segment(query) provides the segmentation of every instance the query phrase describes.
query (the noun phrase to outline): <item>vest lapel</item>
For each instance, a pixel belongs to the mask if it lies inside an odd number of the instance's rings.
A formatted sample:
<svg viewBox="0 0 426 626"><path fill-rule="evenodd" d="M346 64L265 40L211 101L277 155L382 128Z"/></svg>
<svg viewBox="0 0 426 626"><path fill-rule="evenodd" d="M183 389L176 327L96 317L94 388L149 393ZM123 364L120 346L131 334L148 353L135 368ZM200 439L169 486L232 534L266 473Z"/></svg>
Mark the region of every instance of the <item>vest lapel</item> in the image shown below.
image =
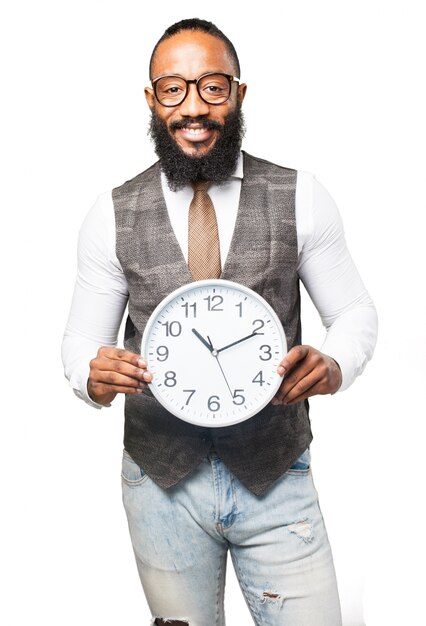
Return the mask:
<svg viewBox="0 0 426 626"><path fill-rule="evenodd" d="M193 279L188 267L180 245L177 239L170 220L161 184L161 171L158 161L155 165L155 171L152 178L150 188L153 198L153 206L155 209L152 213L152 217L154 228L160 227L166 235L168 246L168 252L175 260L177 271L182 285L191 282Z"/></svg>

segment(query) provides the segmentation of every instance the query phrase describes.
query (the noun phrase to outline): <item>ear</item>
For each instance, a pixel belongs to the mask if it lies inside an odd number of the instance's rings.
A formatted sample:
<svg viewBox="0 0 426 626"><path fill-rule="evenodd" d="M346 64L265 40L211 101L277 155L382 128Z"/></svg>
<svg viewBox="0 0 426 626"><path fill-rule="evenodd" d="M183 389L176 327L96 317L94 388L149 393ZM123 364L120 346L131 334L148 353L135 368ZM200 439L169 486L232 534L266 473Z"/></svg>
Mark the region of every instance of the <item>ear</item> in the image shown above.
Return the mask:
<svg viewBox="0 0 426 626"><path fill-rule="evenodd" d="M154 109L155 101L155 97L153 88L145 87L144 91L146 100L149 107L152 111Z"/></svg>
<svg viewBox="0 0 426 626"><path fill-rule="evenodd" d="M247 89L247 84L243 83L238 86L237 98L240 105L241 105L245 97Z"/></svg>

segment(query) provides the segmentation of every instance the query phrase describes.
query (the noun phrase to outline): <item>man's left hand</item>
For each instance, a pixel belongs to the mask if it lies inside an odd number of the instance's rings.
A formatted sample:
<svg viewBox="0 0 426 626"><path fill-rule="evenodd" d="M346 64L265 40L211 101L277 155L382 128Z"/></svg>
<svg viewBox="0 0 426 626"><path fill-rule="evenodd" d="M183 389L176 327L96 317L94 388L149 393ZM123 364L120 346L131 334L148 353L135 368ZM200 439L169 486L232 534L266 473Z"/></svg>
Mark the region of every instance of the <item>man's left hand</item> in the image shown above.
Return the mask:
<svg viewBox="0 0 426 626"><path fill-rule="evenodd" d="M284 375L284 379L276 395L271 402L275 405L283 404L287 405L294 404L314 395L334 394L342 384L342 376L340 368L335 360L312 347L307 345L299 345L292 348L283 359L277 369L279 375Z"/></svg>

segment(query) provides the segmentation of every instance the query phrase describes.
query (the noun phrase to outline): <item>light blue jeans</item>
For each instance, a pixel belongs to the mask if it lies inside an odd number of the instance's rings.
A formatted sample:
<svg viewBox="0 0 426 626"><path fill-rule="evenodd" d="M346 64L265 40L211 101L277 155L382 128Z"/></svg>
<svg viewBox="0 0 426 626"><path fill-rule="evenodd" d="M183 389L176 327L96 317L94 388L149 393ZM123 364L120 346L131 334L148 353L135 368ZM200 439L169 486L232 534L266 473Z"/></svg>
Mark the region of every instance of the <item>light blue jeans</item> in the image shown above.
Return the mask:
<svg viewBox="0 0 426 626"><path fill-rule="evenodd" d="M225 626L224 599L226 559L229 549L237 577L254 622L257 626L341 626L341 613L332 556L310 469L310 452L308 448L288 471L261 497L255 496L236 479L216 453L211 452L195 471L175 487L165 490L157 486L124 450L122 468L123 501L127 515L132 542L141 581L154 623L155 618L184 621L193 626Z"/></svg>

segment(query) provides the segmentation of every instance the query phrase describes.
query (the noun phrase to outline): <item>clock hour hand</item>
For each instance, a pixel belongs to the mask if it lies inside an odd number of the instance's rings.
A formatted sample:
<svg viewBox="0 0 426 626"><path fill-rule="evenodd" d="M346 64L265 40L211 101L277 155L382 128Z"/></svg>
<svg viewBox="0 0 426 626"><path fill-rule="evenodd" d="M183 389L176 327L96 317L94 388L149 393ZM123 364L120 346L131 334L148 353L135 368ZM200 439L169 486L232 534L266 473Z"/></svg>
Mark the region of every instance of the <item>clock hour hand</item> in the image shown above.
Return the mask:
<svg viewBox="0 0 426 626"><path fill-rule="evenodd" d="M201 336L201 334L194 328L192 328L192 331L201 342L207 347L210 352L213 352L213 346Z"/></svg>
<svg viewBox="0 0 426 626"><path fill-rule="evenodd" d="M258 334L257 332L253 332L253 333L240 339L225 346L217 350L217 353L220 353L222 351L246 340L257 335Z"/></svg>

